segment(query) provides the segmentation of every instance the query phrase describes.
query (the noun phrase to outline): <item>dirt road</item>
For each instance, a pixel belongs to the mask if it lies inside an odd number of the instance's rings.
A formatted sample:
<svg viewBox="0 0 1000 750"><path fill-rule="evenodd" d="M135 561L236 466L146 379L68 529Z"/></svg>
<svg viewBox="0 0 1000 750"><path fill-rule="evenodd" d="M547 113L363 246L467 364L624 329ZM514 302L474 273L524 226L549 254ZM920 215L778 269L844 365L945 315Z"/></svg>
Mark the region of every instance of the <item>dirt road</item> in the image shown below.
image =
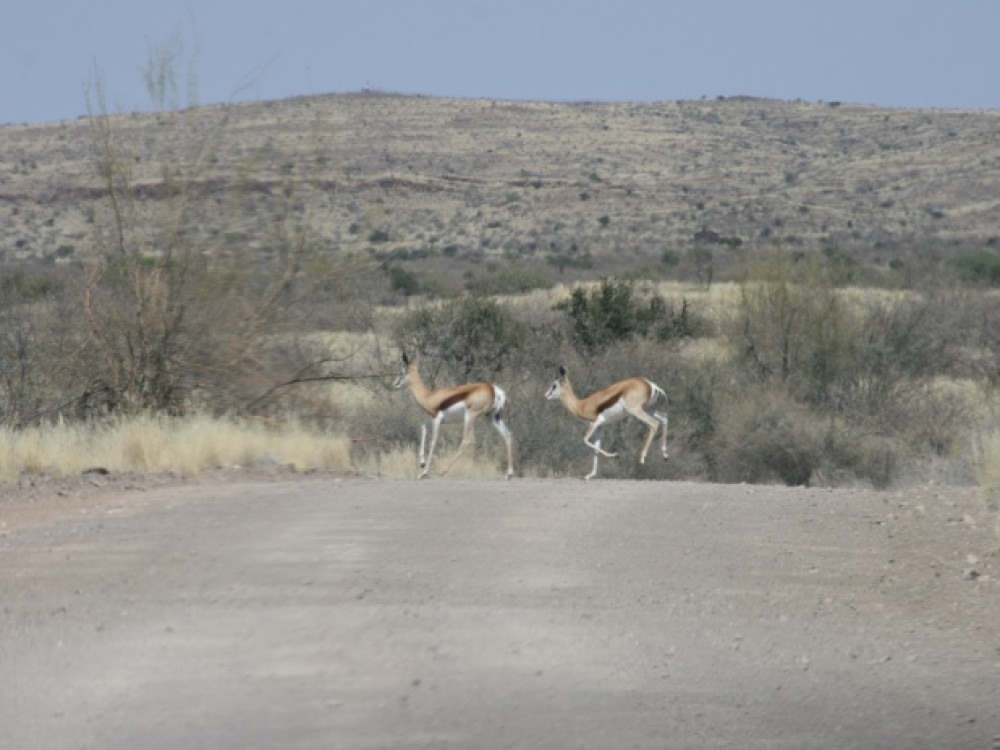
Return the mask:
<svg viewBox="0 0 1000 750"><path fill-rule="evenodd" d="M928 488L891 493L645 482L387 480L292 477L264 481L235 479L157 488L141 481L87 491L0 496L0 744L4 749L407 748L865 748L1000 748L1000 587L992 519L971 489Z"/></svg>

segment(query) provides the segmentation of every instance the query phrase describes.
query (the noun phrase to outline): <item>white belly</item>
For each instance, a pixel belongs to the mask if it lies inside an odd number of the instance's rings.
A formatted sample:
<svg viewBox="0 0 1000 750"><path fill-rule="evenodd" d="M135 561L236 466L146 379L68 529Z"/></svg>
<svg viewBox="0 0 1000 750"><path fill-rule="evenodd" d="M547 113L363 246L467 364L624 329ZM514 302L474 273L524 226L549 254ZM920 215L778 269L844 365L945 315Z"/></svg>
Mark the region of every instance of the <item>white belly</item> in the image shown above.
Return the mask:
<svg viewBox="0 0 1000 750"><path fill-rule="evenodd" d="M619 400L615 404L601 412L596 421L602 425L617 422L624 418L627 414L623 401ZM582 422L589 423L585 418Z"/></svg>
<svg viewBox="0 0 1000 750"><path fill-rule="evenodd" d="M441 412L443 422L447 422L460 421L464 420L466 411L466 405L462 402L457 402Z"/></svg>

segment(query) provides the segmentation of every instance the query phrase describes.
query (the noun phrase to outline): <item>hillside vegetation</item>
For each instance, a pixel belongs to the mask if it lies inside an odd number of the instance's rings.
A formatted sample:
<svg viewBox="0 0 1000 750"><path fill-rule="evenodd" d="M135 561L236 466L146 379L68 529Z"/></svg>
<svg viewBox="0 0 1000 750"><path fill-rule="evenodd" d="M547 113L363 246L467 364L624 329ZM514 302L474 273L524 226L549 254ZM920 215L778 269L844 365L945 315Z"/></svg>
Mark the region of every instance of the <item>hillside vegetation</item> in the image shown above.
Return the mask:
<svg viewBox="0 0 1000 750"><path fill-rule="evenodd" d="M197 173L190 175L207 217L226 209L228 241L241 251L266 250L267 233L260 230L290 185L309 184L309 196L290 210L311 216L317 241L334 253L370 253L400 261L437 258L476 277L491 263L540 264L569 276L590 266L598 272L654 269L669 274L699 272L697 248L711 250L720 274L731 266L729 251L783 243L791 247L830 248L874 266L912 264L925 252L946 258L960 252L994 248L1000 240L1000 112L901 110L847 104L787 102L746 98L642 104L537 103L438 99L362 93L201 108L185 112L113 117L116 136L126 146L137 199L151 210L167 198L161 166L203 150ZM85 120L34 126L5 126L0 144L0 260L70 260L93 251L92 221L107 188L96 169L92 124ZM234 191L242 193L235 215L230 211ZM208 234L221 229L215 220L202 227ZM673 271L672 262L693 266Z"/></svg>
<svg viewBox="0 0 1000 750"><path fill-rule="evenodd" d="M784 102L745 98L645 104L544 103L434 99L367 92L131 115L98 114L80 121L0 128L0 421L12 434L55 422L104 424L123 417L203 415L276 418L349 437L352 454L337 461L369 467L413 449L419 414L406 395L387 390L403 348L417 354L432 385L493 378L507 389L520 473L581 473L589 460L579 424L541 396L560 364L568 367L581 394L636 373L650 377L671 393L671 462L637 467L634 455L643 436L639 425L621 425L608 439L623 457L601 469L604 476L883 486L931 478L959 481L996 476L994 390L1000 375L1000 315L993 287L1000 278L1000 146L995 137L1000 113L886 109L849 104ZM480 459L490 472L499 464L498 441L482 436Z"/></svg>

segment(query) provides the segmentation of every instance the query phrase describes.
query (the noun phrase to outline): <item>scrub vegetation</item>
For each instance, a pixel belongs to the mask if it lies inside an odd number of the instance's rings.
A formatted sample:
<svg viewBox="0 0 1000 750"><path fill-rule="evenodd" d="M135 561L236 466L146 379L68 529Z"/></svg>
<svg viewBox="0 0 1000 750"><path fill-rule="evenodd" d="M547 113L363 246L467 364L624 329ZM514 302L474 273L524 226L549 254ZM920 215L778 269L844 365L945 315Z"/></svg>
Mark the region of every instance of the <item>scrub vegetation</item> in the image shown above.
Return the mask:
<svg viewBox="0 0 1000 750"><path fill-rule="evenodd" d="M389 390L402 349L417 355L429 386L492 379L507 390L519 475L582 475L590 462L579 425L542 395L565 363L581 396L632 374L648 376L669 392L671 460L637 465L642 426L623 423L608 430L604 447L622 454L602 464L602 477L883 487L918 482L980 483L994 499L1000 470L996 389L1000 374L1000 307L997 296L997 176L996 113L909 111L744 99L638 105L556 104L441 100L367 93L210 107L175 106L167 67L151 69L151 91L164 106L155 114L112 115L94 86L88 119L41 126L4 126L0 150L0 431L5 459L0 475L89 468L197 471L216 466L267 464L414 476L420 413L407 394ZM481 438L458 474L500 477L503 458L495 442ZM444 429L439 455L456 445L461 429Z"/></svg>

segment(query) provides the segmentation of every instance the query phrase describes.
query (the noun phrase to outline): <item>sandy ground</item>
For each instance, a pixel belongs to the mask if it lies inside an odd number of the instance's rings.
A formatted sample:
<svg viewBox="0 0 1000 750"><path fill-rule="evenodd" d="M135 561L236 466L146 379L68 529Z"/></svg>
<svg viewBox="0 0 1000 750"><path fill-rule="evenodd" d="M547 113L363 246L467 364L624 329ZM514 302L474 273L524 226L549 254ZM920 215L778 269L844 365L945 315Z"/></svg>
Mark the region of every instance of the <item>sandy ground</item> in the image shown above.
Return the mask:
<svg viewBox="0 0 1000 750"><path fill-rule="evenodd" d="M0 490L0 744L4 749L311 748L975 748L1000 749L1000 566L993 518L971 488L926 487L887 493L655 482L544 480L422 482L277 474L273 476L222 475L195 482L166 477L27 478Z"/></svg>

